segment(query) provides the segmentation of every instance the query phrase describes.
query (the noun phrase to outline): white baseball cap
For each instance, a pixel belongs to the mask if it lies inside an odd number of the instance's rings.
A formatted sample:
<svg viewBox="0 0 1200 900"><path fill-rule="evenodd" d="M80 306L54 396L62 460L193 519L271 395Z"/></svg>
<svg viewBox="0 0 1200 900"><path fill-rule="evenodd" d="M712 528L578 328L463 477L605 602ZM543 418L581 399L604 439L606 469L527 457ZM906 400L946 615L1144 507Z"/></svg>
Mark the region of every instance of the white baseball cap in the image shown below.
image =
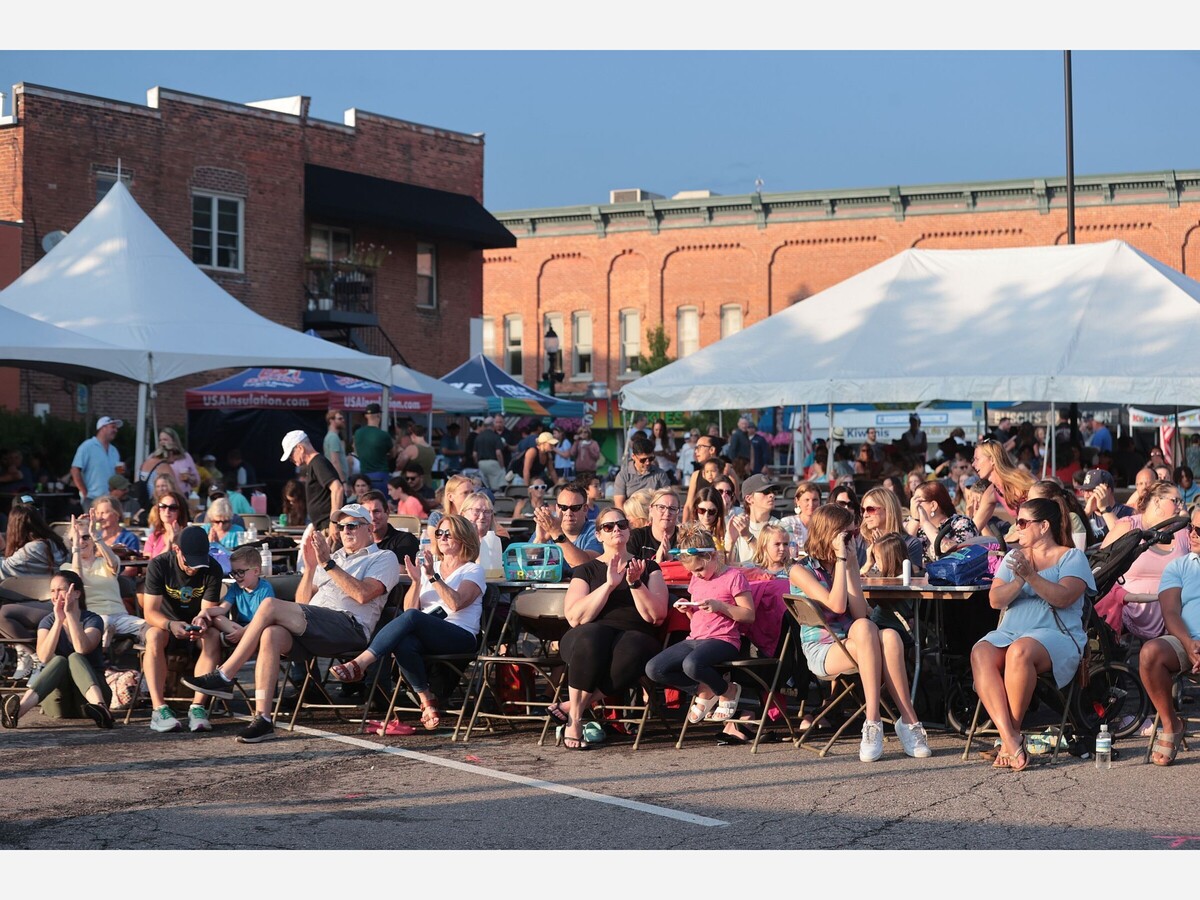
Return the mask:
<svg viewBox="0 0 1200 900"><path fill-rule="evenodd" d="M102 416L98 420L96 424L95 430L98 431L102 428L111 425L116 425L119 429L123 424L123 420L106 416Z"/></svg>
<svg viewBox="0 0 1200 900"><path fill-rule="evenodd" d="M308 436L306 432L302 430L294 430L287 433L282 440L282 444L283 454L281 458L281 462L288 462L295 447L301 443L308 440Z"/></svg>
<svg viewBox="0 0 1200 900"><path fill-rule="evenodd" d="M363 505L356 503L351 503L340 508L335 515L335 521L340 522L343 517L348 517L360 519L369 525L373 524L371 514Z"/></svg>

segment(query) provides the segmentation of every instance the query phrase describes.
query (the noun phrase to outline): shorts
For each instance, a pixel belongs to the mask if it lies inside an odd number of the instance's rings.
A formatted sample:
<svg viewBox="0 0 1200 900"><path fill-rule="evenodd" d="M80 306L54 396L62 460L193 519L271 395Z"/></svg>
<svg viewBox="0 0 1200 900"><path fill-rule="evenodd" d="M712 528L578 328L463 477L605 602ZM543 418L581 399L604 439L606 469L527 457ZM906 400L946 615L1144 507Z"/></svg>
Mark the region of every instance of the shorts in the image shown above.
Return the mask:
<svg viewBox="0 0 1200 900"><path fill-rule="evenodd" d="M1190 673L1192 670L1192 664L1190 658L1186 649L1180 641L1174 636L1169 634L1162 635L1157 639L1165 642L1174 650L1180 665L1180 671L1184 673Z"/></svg>
<svg viewBox="0 0 1200 900"><path fill-rule="evenodd" d="M326 657L364 650L370 642L361 625L350 613L307 605L299 605L300 609L305 617L306 625L304 632L294 638L294 649L289 655L293 658L304 657Z"/></svg>
<svg viewBox="0 0 1200 900"><path fill-rule="evenodd" d="M810 673L819 678L830 678L825 666L826 659L829 652L835 645L831 643L822 643L818 642L801 645Z"/></svg>

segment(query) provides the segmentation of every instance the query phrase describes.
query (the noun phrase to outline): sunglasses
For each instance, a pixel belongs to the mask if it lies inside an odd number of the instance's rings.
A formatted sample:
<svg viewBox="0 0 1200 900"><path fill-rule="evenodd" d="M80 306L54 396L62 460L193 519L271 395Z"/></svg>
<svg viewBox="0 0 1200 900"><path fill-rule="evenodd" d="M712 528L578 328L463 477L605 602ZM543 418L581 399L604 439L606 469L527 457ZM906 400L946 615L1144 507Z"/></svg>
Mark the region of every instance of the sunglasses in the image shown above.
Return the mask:
<svg viewBox="0 0 1200 900"><path fill-rule="evenodd" d="M1188 529L1191 534L1197 537L1200 537L1200 526L1188 526Z"/></svg>
<svg viewBox="0 0 1200 900"><path fill-rule="evenodd" d="M874 514L881 511L882 507L877 506L873 505L865 505L861 508L864 514Z"/></svg>
<svg viewBox="0 0 1200 900"><path fill-rule="evenodd" d="M679 511L679 507L660 504L652 504L650 509L654 509L665 514L677 515Z"/></svg>
<svg viewBox="0 0 1200 900"><path fill-rule="evenodd" d="M1016 527L1023 530L1030 525L1038 522L1047 521L1045 520L1028 519L1022 518L1016 518L1015 523Z"/></svg>
<svg viewBox="0 0 1200 900"><path fill-rule="evenodd" d="M562 512L577 512L583 509L586 505L585 503L571 504L567 504L557 503L557 508Z"/></svg>
<svg viewBox="0 0 1200 900"><path fill-rule="evenodd" d="M545 491L548 487L545 485L531 485L527 488L532 491Z"/></svg>
<svg viewBox="0 0 1200 900"><path fill-rule="evenodd" d="M608 533L614 532L618 530L627 530L631 527L628 520L617 520L603 523L597 526L597 530L601 532Z"/></svg>
<svg viewBox="0 0 1200 900"><path fill-rule="evenodd" d="M225 526L229 525L232 521L229 519L209 519L210 524Z"/></svg>
<svg viewBox="0 0 1200 900"><path fill-rule="evenodd" d="M352 530L364 527L367 527L365 523L358 522L356 523L336 523L335 526L339 532Z"/></svg>
<svg viewBox="0 0 1200 900"><path fill-rule="evenodd" d="M157 509L165 511L178 511L181 507L177 504L158 504Z"/></svg>
<svg viewBox="0 0 1200 900"><path fill-rule="evenodd" d="M673 557L688 556L697 556L714 553L716 552L716 548L704 547L694 547L692 548L673 548L668 551L669 555Z"/></svg>
<svg viewBox="0 0 1200 900"><path fill-rule="evenodd" d="M715 507L698 507L696 511L698 515L706 517L714 517L719 513Z"/></svg>
<svg viewBox="0 0 1200 900"><path fill-rule="evenodd" d="M447 530L435 530L434 534L436 538L441 539L447 539L452 537L451 531Z"/></svg>
<svg viewBox="0 0 1200 900"><path fill-rule="evenodd" d="M636 463L643 464L649 464L653 462L655 458L654 456L635 456L633 458Z"/></svg>
<svg viewBox="0 0 1200 900"><path fill-rule="evenodd" d="M85 543L91 541L92 537L88 534L80 534L77 540L81 543Z"/></svg>
<svg viewBox="0 0 1200 900"><path fill-rule="evenodd" d="M723 495L732 496L734 492L732 489L724 489L716 488L717 492Z"/></svg>
<svg viewBox="0 0 1200 900"><path fill-rule="evenodd" d="M846 500L839 500L835 501L835 505L848 509L853 509L854 505L852 501Z"/></svg>

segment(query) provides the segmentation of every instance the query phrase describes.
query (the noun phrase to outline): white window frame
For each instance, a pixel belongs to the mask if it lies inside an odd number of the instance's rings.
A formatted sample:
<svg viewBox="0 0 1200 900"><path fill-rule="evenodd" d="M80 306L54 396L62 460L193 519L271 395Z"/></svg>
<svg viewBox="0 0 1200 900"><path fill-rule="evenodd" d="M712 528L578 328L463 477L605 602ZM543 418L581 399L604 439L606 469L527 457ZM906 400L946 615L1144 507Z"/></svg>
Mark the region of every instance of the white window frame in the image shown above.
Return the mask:
<svg viewBox="0 0 1200 900"><path fill-rule="evenodd" d="M590 311L580 310L572 313L572 374L570 378L574 381L589 382L593 380L595 369L594 338L593 320ZM581 363L584 356L588 359L587 371L583 370Z"/></svg>
<svg viewBox="0 0 1200 900"><path fill-rule="evenodd" d="M504 316L504 371L516 378L524 378L523 365L523 326L522 317L516 314ZM512 335L514 324L518 333L515 344ZM514 351L519 367L513 367Z"/></svg>
<svg viewBox="0 0 1200 900"><path fill-rule="evenodd" d="M212 231L213 241L209 246L212 262L208 264L197 262L195 264L201 268L222 272L235 272L240 273L245 271L245 229L244 225L245 201L242 197L205 191L192 191L192 257L195 263L195 252L197 246L194 242L196 228L194 204L197 198L205 198L209 200L212 219ZM237 267L221 266L217 264L218 250L215 239L217 233L218 207L221 200L236 203L238 216L237 229Z"/></svg>
<svg viewBox="0 0 1200 900"><path fill-rule="evenodd" d="M677 325L676 334L677 358L681 359L697 351L700 347L700 323L699 308L695 306L685 306L677 308ZM685 345L685 320L690 318L694 324L694 335L688 337Z"/></svg>
<svg viewBox="0 0 1200 900"><path fill-rule="evenodd" d="M495 339L496 335L495 322L494 317L484 316L482 320L481 330L482 352L485 357L496 361L496 344Z"/></svg>
<svg viewBox="0 0 1200 900"><path fill-rule="evenodd" d="M641 331L640 311L636 309L627 309L619 311L619 330L618 339L620 350L620 370L617 378L624 379L630 379L638 377L640 373L637 367L637 362L640 355Z"/></svg>
<svg viewBox="0 0 1200 900"><path fill-rule="evenodd" d="M720 311L720 320L721 338L723 339L742 330L744 326L742 306L736 303L722 305ZM732 322L736 315L736 323Z"/></svg>
<svg viewBox="0 0 1200 900"><path fill-rule="evenodd" d="M416 260L417 298L416 307L423 309L436 309L438 305L438 272L437 245L431 242L418 241L416 245ZM430 260L430 272L427 276L420 273L420 261L423 253L427 253ZM430 287L429 294L430 299L428 303L421 302L421 289L422 279L428 279Z"/></svg>

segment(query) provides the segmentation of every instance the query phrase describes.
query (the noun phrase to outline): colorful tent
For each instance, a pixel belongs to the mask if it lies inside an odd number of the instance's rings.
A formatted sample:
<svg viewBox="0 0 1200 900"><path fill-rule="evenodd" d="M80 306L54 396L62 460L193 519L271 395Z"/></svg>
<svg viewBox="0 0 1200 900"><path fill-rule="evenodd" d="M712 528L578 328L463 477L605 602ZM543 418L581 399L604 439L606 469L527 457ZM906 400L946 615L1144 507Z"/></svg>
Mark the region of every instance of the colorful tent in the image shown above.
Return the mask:
<svg viewBox="0 0 1200 900"><path fill-rule="evenodd" d="M548 416L570 418L582 417L586 411L582 402L563 399L539 392L514 379L483 355L477 355L442 377L440 380L471 395L486 399L489 412L516 415Z"/></svg>
<svg viewBox="0 0 1200 900"><path fill-rule="evenodd" d="M322 410L333 408L360 410L372 402L380 402L381 392L380 385L352 377L297 369L277 368L250 368L223 380L185 392L187 409L265 409ZM395 414L428 413L432 408L432 396L392 385L390 389L389 408Z"/></svg>

